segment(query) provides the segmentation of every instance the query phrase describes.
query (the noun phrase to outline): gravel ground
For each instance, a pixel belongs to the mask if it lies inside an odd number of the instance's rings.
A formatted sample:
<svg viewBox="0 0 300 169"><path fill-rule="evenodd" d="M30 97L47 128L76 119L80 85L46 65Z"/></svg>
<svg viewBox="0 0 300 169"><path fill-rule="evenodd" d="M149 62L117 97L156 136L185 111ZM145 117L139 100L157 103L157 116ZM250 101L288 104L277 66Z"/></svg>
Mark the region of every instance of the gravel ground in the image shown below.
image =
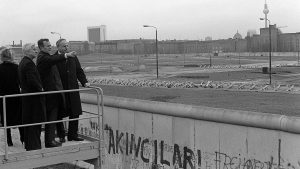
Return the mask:
<svg viewBox="0 0 300 169"><path fill-rule="evenodd" d="M147 88L139 87L121 86L99 85L104 91L104 95L131 98L146 100L158 101L175 103L179 103L191 105L200 105L212 107L239 110L253 111L257 112L277 114L282 114L292 116L300 116L300 103L299 105L300 98L300 94L294 94L274 92L258 92L236 91L227 91L222 89L218 90L214 89L180 89L170 88L172 89L164 88Z"/></svg>
<svg viewBox="0 0 300 169"><path fill-rule="evenodd" d="M293 116L299 116L300 104L298 104L300 100L300 95L295 93L289 93L269 91L268 92L256 91L235 91L223 89L195 88L191 89L173 88L161 88L139 87L126 86L104 85L99 85L103 90L105 95L149 100L196 105L200 105L212 107L231 109L253 111L265 113L282 114ZM174 74L170 76L163 76L167 73L172 73L173 69L167 68L161 75L158 80L169 81L191 81L196 83L203 80L222 81L254 81L260 79L265 83L268 83L268 74L263 74L259 68L255 69L223 70L224 71L197 70L197 68L186 69L181 72L176 68ZM300 71L299 67L282 67L278 68L273 68L272 83L291 84L299 87ZM136 79L149 79L147 75L139 74L111 75L113 76L106 75L105 78ZM155 79L155 77L150 76L150 78ZM169 72L166 71L170 69ZM104 77L100 75L99 77Z"/></svg>

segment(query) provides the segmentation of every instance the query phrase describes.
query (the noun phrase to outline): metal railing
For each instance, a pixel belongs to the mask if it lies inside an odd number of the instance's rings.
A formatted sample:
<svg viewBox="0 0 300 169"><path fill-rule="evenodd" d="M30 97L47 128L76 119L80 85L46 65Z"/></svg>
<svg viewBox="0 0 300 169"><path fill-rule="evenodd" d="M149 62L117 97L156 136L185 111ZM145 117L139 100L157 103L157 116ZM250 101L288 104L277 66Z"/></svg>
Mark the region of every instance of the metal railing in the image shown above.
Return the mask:
<svg viewBox="0 0 300 169"><path fill-rule="evenodd" d="M32 93L16 94L0 96L3 100L3 127L0 127L0 129L4 129L4 138L5 152L5 156L4 160L8 160L8 152L7 133L7 129L15 128L20 127L25 127L39 125L56 123L63 122L81 120L85 119L98 118L98 125L102 124L102 128L101 130L100 128L99 133L100 131L98 140L99 146L99 151L98 164L101 165L101 133L103 134L102 130L103 130L103 117L102 118L102 122L100 118L102 116L103 116L104 108L103 95L103 91L100 87L92 87L79 89L65 90L56 91L40 92ZM11 126L7 126L6 111L6 100L7 98L18 97L30 96L43 95L53 94L62 93L79 92L81 91L96 91L97 95L97 101L98 115L90 116L89 117L77 118L61 120L52 121L46 122L34 123L18 125ZM99 96L101 96L101 106L100 104L100 100ZM101 114L100 111L100 105L101 107Z"/></svg>

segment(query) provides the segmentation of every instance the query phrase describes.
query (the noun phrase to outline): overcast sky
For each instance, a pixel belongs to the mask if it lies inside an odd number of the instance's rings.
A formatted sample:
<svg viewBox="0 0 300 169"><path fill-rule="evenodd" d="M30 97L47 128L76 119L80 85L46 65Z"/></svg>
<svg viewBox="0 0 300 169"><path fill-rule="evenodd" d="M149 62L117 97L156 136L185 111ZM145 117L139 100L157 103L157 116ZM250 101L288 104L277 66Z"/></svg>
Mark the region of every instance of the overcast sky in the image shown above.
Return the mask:
<svg viewBox="0 0 300 169"><path fill-rule="evenodd" d="M51 31L59 32L62 36L68 40L87 40L87 27L92 26L107 25L107 40L124 39L135 39L140 38L151 39L155 38L155 33L154 29L141 27L145 24L156 26L158 29L158 40L175 39L201 40L210 35L214 39L226 39L231 37L238 31L244 37L248 29L254 29L259 33L259 28L264 26L264 21L260 21L258 17L264 17L263 11L265 0L47 0L0 0L0 15L1 19L0 34L0 45L11 44L13 40L18 43L21 39L24 42L35 42L41 38L49 38L53 45L58 38L57 35L50 34ZM270 11L268 16L272 24L277 24L277 26L289 26L281 29L286 33L300 32L300 0L267 0L268 6Z"/></svg>

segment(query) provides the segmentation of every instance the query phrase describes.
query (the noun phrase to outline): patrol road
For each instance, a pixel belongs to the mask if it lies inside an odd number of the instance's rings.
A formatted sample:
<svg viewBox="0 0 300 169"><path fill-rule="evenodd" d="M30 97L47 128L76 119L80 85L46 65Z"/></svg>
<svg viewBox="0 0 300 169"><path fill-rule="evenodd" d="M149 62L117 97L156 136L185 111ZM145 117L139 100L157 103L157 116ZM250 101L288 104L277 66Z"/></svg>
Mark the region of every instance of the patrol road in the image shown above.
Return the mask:
<svg viewBox="0 0 300 169"><path fill-rule="evenodd" d="M291 116L300 116L300 94L283 93L275 92L231 91L220 90L210 89L195 89L161 88L144 88L140 87L120 86L97 85L102 88L105 96L113 96L146 100L168 102L174 103L178 103L190 105L199 105L218 108L222 108L238 110L252 111L265 113L280 114Z"/></svg>

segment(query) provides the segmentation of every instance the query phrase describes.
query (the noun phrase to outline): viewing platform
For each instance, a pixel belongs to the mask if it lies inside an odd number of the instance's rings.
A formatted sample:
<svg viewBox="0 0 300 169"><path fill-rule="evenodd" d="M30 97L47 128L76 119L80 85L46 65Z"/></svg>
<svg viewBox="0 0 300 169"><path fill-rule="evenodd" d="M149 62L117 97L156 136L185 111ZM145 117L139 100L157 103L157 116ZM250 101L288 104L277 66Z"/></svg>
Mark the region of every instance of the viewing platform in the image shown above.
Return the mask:
<svg viewBox="0 0 300 169"><path fill-rule="evenodd" d="M9 158L5 159L4 134L3 130L0 131L1 142L0 143L0 161L1 159L0 168L3 169L23 169L40 167L45 166L62 163L71 163L75 161L85 161L95 166L97 166L98 161L97 160L99 156L99 144L98 140L88 137L80 136L85 138L85 140L77 142L75 141L67 141L63 143L61 147L49 148L44 148L44 131L41 136L42 144L42 149L38 150L30 151L26 151L23 146L19 140L19 136L18 129L12 129L12 134L14 146L8 148L8 157Z"/></svg>
<svg viewBox="0 0 300 169"><path fill-rule="evenodd" d="M85 139L82 141L67 141L59 147L49 148L45 148L45 133L43 130L41 133L41 137L40 137L42 148L37 150L26 151L23 144L21 143L19 131L17 127L25 127L35 125L43 125L53 123L63 122L66 128L68 128L68 122L78 120L80 123L80 125L88 123L88 120L95 119L99 125L103 114L103 102L100 107L100 96L103 101L103 93L100 88L94 87L96 88L88 88L58 91L45 92L20 94L12 95L0 96L2 98L4 105L7 98L13 97L17 97L37 95L41 95L61 93L69 92L92 91L97 93L95 96L98 101L97 108L97 112L89 112L85 111L83 116L73 119L64 118L63 120L52 121L48 122L43 122L32 124L26 124L15 126L7 126L5 118L7 113L5 105L4 107L4 125L0 125L0 169L29 169L64 163L71 163L75 161L85 161L93 165L95 169L100 167L100 157L101 145L102 139L99 130L102 130L99 128L97 133L92 136L90 135L84 134L85 130L78 130L78 136ZM6 140L6 130L10 128L12 135L13 146L8 146Z"/></svg>

